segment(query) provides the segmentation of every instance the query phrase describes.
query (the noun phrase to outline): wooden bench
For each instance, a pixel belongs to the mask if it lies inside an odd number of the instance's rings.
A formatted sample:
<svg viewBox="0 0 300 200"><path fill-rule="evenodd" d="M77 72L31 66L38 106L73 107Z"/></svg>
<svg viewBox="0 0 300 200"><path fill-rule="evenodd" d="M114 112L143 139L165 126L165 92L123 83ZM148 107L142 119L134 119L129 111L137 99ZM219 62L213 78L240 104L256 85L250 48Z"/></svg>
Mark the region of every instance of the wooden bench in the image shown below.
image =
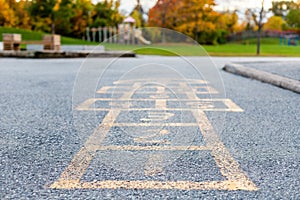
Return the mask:
<svg viewBox="0 0 300 200"><path fill-rule="evenodd" d="M20 49L21 39L21 35L19 34L2 34L3 42L3 50L12 50L19 51Z"/></svg>
<svg viewBox="0 0 300 200"><path fill-rule="evenodd" d="M22 41L22 39L21 34L3 34L3 50L10 50L19 51L20 49L20 45L23 44L42 44L44 50L59 51L61 46L60 37L60 35L44 35L42 41Z"/></svg>
<svg viewBox="0 0 300 200"><path fill-rule="evenodd" d="M61 42L60 35L44 35L43 38L43 44L44 50L50 50L59 51L61 46Z"/></svg>

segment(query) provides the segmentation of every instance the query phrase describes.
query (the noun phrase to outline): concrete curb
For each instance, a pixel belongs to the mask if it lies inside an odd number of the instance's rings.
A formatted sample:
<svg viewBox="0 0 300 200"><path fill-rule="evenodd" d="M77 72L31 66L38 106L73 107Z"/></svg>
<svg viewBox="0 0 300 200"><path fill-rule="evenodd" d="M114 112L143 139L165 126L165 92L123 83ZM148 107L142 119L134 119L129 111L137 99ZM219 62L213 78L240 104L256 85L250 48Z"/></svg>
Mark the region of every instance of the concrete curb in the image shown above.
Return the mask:
<svg viewBox="0 0 300 200"><path fill-rule="evenodd" d="M231 63L232 64L226 64L223 68L223 70L228 72L257 80L274 85L278 87L290 90L297 93L300 93L300 81L299 81L281 76L267 72L247 67L244 66L239 64L235 64Z"/></svg>
<svg viewBox="0 0 300 200"><path fill-rule="evenodd" d="M60 51L56 52L54 51L0 51L0 57L4 57L25 58L74 58L99 58L120 57L136 57L136 54L133 52L114 51L96 52L90 51L92 52L86 51L70 52Z"/></svg>

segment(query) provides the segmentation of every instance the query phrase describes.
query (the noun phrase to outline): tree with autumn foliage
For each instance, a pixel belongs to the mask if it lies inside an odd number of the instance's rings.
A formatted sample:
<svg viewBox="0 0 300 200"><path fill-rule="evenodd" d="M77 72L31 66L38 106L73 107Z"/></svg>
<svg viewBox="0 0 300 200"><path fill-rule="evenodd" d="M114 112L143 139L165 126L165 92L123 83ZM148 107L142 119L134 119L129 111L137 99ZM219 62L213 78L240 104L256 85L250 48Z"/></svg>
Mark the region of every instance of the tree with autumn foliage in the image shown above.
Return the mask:
<svg viewBox="0 0 300 200"><path fill-rule="evenodd" d="M53 23L54 23L53 32L68 36L72 35L72 25L70 22L71 19L75 14L73 7L73 5L72 0L59 0L53 9L53 16L54 14Z"/></svg>
<svg viewBox="0 0 300 200"><path fill-rule="evenodd" d="M159 0L153 8L149 10L149 13L148 26L153 26L165 28L172 29L177 25L176 23L178 18L177 13L176 11L179 9L182 3L178 0Z"/></svg>
<svg viewBox="0 0 300 200"><path fill-rule="evenodd" d="M47 32L51 32L52 28L53 21L54 15L53 9L56 4L57 4L56 0L32 0L30 5L29 8L29 13L31 18L33 31L34 30L43 31Z"/></svg>
<svg viewBox="0 0 300 200"><path fill-rule="evenodd" d="M17 1L13 0L0 0L0 26L14 27L18 27L26 29L30 29L31 27L29 14L28 14L27 10L29 3L25 0L21 0Z"/></svg>
<svg viewBox="0 0 300 200"><path fill-rule="evenodd" d="M159 0L153 8L149 10L148 21L148 26L166 28L171 29L175 29L177 25L178 16L176 15L179 13L175 12L180 8L181 4L181 1L175 0ZM166 35L165 30L162 29L161 33L162 43L165 43L166 39Z"/></svg>
<svg viewBox="0 0 300 200"><path fill-rule="evenodd" d="M90 0L76 0L74 5L73 7L74 11L74 15L70 20L71 25L72 23L72 33L74 37L80 38L84 36L86 29L86 28L90 26L92 22L92 18L91 17L93 9L93 5Z"/></svg>
<svg viewBox="0 0 300 200"><path fill-rule="evenodd" d="M225 30L230 34L234 33L238 28L239 24L238 23L238 16L236 12L230 12L228 11L221 14L220 15L217 22L217 28L220 29Z"/></svg>
<svg viewBox="0 0 300 200"><path fill-rule="evenodd" d="M122 23L123 17L118 10L120 5L120 1L110 0L105 0L94 5L91 0L31 0L28 10L31 18L32 29L46 32L50 32L80 38L84 37L87 27L112 26L117 26L117 24Z"/></svg>
<svg viewBox="0 0 300 200"><path fill-rule="evenodd" d="M10 5L9 4L6 0L0 0L0 26L5 26L10 27L14 26L16 20L14 16L14 12Z"/></svg>
<svg viewBox="0 0 300 200"><path fill-rule="evenodd" d="M235 13L226 14L222 14L217 12L213 10L215 4L214 0L159 0L155 6L151 9L149 13L149 17L148 26L158 26L163 28L167 28L175 30L190 36L200 43L203 44L209 44L224 43L226 35L234 31L234 28L237 23L238 18Z"/></svg>
<svg viewBox="0 0 300 200"><path fill-rule="evenodd" d="M292 9L292 11L291 9L287 15L286 19L288 24L290 28L297 30L300 30L300 9Z"/></svg>
<svg viewBox="0 0 300 200"><path fill-rule="evenodd" d="M21 0L17 1L13 1L15 2L11 4L13 9L15 18L16 18L14 26L17 27L25 29L31 29L31 23L30 16L28 12L28 8L30 4L31 3L26 0Z"/></svg>
<svg viewBox="0 0 300 200"><path fill-rule="evenodd" d="M263 29L265 30L278 31L282 31L286 26L287 28L287 24L286 23L281 16L273 16L268 19L268 20L264 25Z"/></svg>
<svg viewBox="0 0 300 200"><path fill-rule="evenodd" d="M112 26L116 26L122 22L123 18L119 12L118 11L120 4L120 0L114 1L112 0L108 1L106 0L102 2L98 2L94 7L92 14L92 19L93 21L92 26L95 27Z"/></svg>
<svg viewBox="0 0 300 200"><path fill-rule="evenodd" d="M182 0L182 5L178 12L180 19L178 26L174 29L186 34L192 37L197 41L201 43L217 43L216 23L218 19L219 14L212 9L215 4L214 0Z"/></svg>
<svg viewBox="0 0 300 200"><path fill-rule="evenodd" d="M219 13L218 19L216 23L217 41L220 44L222 44L226 43L227 39L227 36L236 32L240 29L238 21L238 16L235 11L233 12L232 12L227 11L223 13Z"/></svg>
<svg viewBox="0 0 300 200"><path fill-rule="evenodd" d="M272 1L272 5L271 9L272 13L276 16L283 17L281 18L286 19L286 16L290 10L298 9L298 4L293 1L281 0L283 1Z"/></svg>

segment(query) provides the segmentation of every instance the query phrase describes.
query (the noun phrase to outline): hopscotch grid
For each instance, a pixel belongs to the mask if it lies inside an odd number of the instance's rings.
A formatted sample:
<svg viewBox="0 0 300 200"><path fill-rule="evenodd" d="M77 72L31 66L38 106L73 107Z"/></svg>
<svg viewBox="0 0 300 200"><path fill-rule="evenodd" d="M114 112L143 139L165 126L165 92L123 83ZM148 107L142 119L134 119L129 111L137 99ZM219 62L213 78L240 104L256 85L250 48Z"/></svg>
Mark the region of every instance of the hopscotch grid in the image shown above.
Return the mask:
<svg viewBox="0 0 300 200"><path fill-rule="evenodd" d="M197 89L189 93L187 84L183 83L179 85L186 91L187 99L179 99L180 101L195 102L221 101L229 108L225 109L186 109L191 111L198 123L189 123L188 126L198 126L200 129L206 144L205 146L164 146L156 147L128 146L100 146L95 143L100 144L104 139L109 130L113 126L142 126L155 126L159 125L180 126L187 123L114 123L122 110L135 110L129 106L122 108L112 108L108 109L102 108L104 110L110 110L99 126L89 138L79 152L76 154L71 162L61 175L58 180L53 183L49 188L62 189L119 189L166 189L189 190L245 190L254 191L259 189L255 185L239 168L238 163L234 160L213 129L204 111L220 111L243 112L242 109L229 99L199 99ZM183 181L124 181L110 180L90 182L82 182L80 179L94 157L94 153L100 150L112 150L117 151L121 150L162 151L186 150L203 151L210 151L223 176L227 180L221 181L205 181L201 182ZM76 110L96 110L89 107L97 101L131 101L135 100L139 101L156 100L154 99L130 99L133 93L140 85L136 81L132 90L124 92L122 97L118 99L110 98L95 98L89 99L77 107ZM178 101L178 99L158 99L157 106L164 110L177 110L173 108L166 108L167 101ZM109 87L103 87L98 92L106 91ZM190 84L202 84L205 82L196 81ZM119 84L122 82L116 82L113 84ZM160 158L151 158L158 160ZM231 163L230 167L227 162ZM210 90L214 93L214 89ZM153 110L159 110L157 108Z"/></svg>

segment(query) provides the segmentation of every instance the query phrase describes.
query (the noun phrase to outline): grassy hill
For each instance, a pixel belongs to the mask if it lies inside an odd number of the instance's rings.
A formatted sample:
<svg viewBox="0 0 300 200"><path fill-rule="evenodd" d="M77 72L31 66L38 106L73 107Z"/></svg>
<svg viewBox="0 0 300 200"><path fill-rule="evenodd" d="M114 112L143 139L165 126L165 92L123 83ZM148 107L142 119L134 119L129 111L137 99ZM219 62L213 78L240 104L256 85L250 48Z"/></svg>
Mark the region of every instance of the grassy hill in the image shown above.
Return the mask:
<svg viewBox="0 0 300 200"><path fill-rule="evenodd" d="M26 41L27 40L42 40L43 35L47 34L42 32L33 31L22 29L15 28L1 27L0 25L0 41L2 41L2 34L5 33L17 33L22 35L22 40ZM73 44L92 45L96 45L96 43L86 41L78 39L67 37L62 36L61 39L61 43L64 44Z"/></svg>

